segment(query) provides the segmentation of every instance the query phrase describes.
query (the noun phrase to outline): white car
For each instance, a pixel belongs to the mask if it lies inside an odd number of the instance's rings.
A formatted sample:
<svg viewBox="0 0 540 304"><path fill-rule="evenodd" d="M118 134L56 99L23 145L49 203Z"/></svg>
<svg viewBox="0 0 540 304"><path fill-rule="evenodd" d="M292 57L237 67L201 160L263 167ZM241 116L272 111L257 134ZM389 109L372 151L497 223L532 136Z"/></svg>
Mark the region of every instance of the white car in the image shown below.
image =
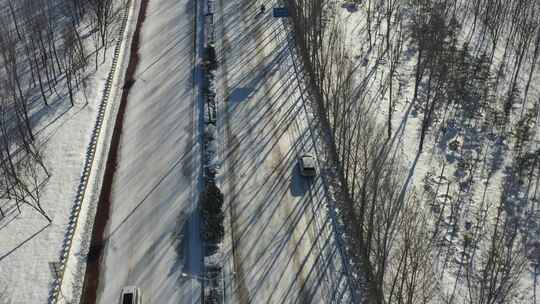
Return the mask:
<svg viewBox="0 0 540 304"><path fill-rule="evenodd" d="M127 286L123 288L122 287L122 292L121 297L120 304L142 304L142 296L139 288L135 286Z"/></svg>
<svg viewBox="0 0 540 304"><path fill-rule="evenodd" d="M301 155L300 155L298 160L299 164L300 172L301 175L307 177L312 177L316 175L315 158L310 154L306 153Z"/></svg>

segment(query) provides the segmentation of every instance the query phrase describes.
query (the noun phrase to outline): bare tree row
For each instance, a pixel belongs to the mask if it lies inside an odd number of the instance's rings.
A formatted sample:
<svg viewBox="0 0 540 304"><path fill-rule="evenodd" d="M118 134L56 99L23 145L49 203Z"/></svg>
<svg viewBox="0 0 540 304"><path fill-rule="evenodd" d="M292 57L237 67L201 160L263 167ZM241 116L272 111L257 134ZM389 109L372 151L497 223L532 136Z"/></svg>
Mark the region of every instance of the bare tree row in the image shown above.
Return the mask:
<svg viewBox="0 0 540 304"><path fill-rule="evenodd" d="M429 303L437 299L447 303L503 303L515 301L527 264L524 252L527 237L519 223L523 206L530 208L529 216L537 211L530 199L538 190L539 154L533 142L538 124L538 100L528 100L532 81L537 74L536 64L540 47L539 6L538 1L462 1L456 0L364 1L362 8L366 14L365 39L368 46L364 62L353 60L345 43L344 31L338 19L327 21L332 1L288 0L288 4L312 109L316 114L329 161L329 172L347 231L351 260L368 283L369 301L375 303ZM456 181L428 196L425 190L410 188L412 173L426 143L453 148L459 162ZM397 103L408 103L421 115L417 155L411 168L403 166L392 120ZM488 181L495 170L501 170L501 161L493 159L506 154L503 142L511 142L513 147L512 169L501 186L501 198L486 198L479 204L473 201L476 179L487 170ZM404 71L406 47L415 51L410 99L403 100L400 76ZM388 102L385 125L376 120L374 110L381 98ZM526 192L524 205L516 206L509 193L517 193ZM449 290L440 283L445 272L456 280ZM461 134L450 143L443 143L451 126ZM434 218L426 206L442 197ZM495 146L482 150L482 143ZM469 217L475 214L483 214L473 219Z"/></svg>
<svg viewBox="0 0 540 304"><path fill-rule="evenodd" d="M103 61L105 60L117 14L125 6L126 1L116 4L111 0L23 0L19 1L5 0L6 5L0 13L0 118L0 155L1 183L0 197L16 204L19 213L19 203L28 203L41 213L48 221L52 221L41 205L39 197L43 182L50 175L47 169L35 137L34 122L33 115L43 112L47 113L51 106L57 107L62 101L68 100L73 107L80 93L87 103L88 67L92 55L89 51L90 44L85 37L93 37L95 49L93 53L97 70L99 54L103 54ZM6 206L0 205L0 215L4 217Z"/></svg>

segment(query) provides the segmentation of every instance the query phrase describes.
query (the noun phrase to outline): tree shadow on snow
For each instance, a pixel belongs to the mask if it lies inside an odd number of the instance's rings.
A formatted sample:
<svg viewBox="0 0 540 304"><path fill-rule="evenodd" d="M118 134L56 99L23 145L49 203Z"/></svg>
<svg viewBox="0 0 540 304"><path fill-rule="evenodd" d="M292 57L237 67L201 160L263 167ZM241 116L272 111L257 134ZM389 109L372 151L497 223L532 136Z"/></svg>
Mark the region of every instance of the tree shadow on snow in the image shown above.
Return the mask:
<svg viewBox="0 0 540 304"><path fill-rule="evenodd" d="M42 227L42 228L38 230L34 233L21 242L16 246L12 249L5 253L0 256L0 261L2 261L2 260L10 255L25 244L30 241L52 224L48 223L47 224Z"/></svg>
<svg viewBox="0 0 540 304"><path fill-rule="evenodd" d="M248 99L253 92L253 89L248 87L237 87L231 93L228 97L228 101L231 102L235 103L236 102L240 102L248 100Z"/></svg>
<svg viewBox="0 0 540 304"><path fill-rule="evenodd" d="M179 272L187 274L188 276L197 277L201 276L202 262L202 259L197 259L201 261L201 263L192 264L192 262L196 256L202 256L200 244L190 243L190 235L197 232L192 230L198 220L198 208L188 213L182 212L179 217L177 227L175 230L175 250L178 257L170 271L169 276L175 275ZM179 276L179 280L183 281L183 277ZM198 237L194 239L198 239Z"/></svg>

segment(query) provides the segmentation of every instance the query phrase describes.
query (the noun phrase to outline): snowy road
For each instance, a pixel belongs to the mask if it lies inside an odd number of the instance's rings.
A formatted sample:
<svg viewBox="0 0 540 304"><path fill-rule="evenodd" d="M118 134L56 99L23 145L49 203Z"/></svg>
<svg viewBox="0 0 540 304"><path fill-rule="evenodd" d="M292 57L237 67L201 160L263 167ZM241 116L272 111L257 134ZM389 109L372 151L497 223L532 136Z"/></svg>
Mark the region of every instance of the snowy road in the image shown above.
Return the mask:
<svg viewBox="0 0 540 304"><path fill-rule="evenodd" d="M220 60L221 81L220 90L224 97L222 129L225 145L222 155L224 160L223 187L231 220L232 247L229 261L234 271L234 277L227 299L228 303L345 303L349 301L345 278L340 268L340 258L332 234L330 219L326 215L323 188L319 177L310 182L299 176L296 160L299 153L313 150L311 139L285 39L286 35L279 20L272 18L269 10L259 15L260 3L246 0L225 1L217 0L218 47L221 51Z"/></svg>
<svg viewBox="0 0 540 304"><path fill-rule="evenodd" d="M200 301L201 290L200 281L181 275L185 272L193 277L201 275L202 263L201 247L195 205L197 197L197 178L200 164L196 131L197 123L195 68L195 12L194 1L182 0L150 0L142 28L139 54L140 58L135 75L136 81L130 90L121 138L119 160L114 179L110 217L105 235L106 244L101 265L98 295L98 303L117 303L122 286L135 285L140 287L143 294L144 303L196 303Z"/></svg>

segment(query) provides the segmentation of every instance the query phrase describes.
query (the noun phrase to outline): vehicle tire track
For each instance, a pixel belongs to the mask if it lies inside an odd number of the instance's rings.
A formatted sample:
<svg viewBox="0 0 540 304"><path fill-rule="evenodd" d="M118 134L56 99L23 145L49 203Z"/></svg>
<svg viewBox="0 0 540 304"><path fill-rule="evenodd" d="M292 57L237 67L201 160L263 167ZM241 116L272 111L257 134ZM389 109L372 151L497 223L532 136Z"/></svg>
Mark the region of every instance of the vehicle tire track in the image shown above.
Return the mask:
<svg viewBox="0 0 540 304"><path fill-rule="evenodd" d="M350 297L348 301L354 303L360 302L359 297L359 291L362 289L354 289L358 287L353 285L351 281L352 277L351 272L351 259L347 254L347 250L343 238L339 233L341 230L342 225L337 218L335 201L330 196L328 186L327 173L320 174L323 194L324 199L329 206L326 209L330 218L331 231L336 245L339 258L339 264L342 268L341 270L346 278L346 288L339 297L341 298L348 292ZM315 154L319 164L319 168L322 168L319 155L320 151L320 136L314 123L315 118L310 118L309 111L307 107L309 97L306 93L305 82L305 76L303 72L302 64L296 49L295 50L294 34L291 23L286 20L282 23L285 30L293 36L287 38L287 47L290 53L291 62L293 66L295 77L299 90L303 111L307 120L310 137L312 141ZM342 280L338 278L338 282Z"/></svg>
<svg viewBox="0 0 540 304"><path fill-rule="evenodd" d="M306 289L308 286L308 281L305 275L304 261L309 257L301 257L301 252L298 250L292 250L292 260L293 270L295 274L295 279L293 283L297 286L299 290L295 302L302 303L311 303L313 299ZM264 47L264 20L260 20L254 24L252 37L255 41L257 46L262 49L256 51L256 63L254 69L266 66ZM298 226L300 222L287 221L286 224L291 234L290 242L288 246L294 247L306 241L301 232L298 236ZM268 107L267 115L271 126L271 130L280 130L280 123L275 121L275 118L280 119L280 109L276 111L274 102L268 102L264 104ZM280 162L284 160L284 155L277 143L271 152L273 158ZM283 204L280 208L284 218L294 213L289 204ZM267 81L263 81L264 96L272 96L272 85ZM268 79L269 70L263 67L261 78L265 80ZM244 0L244 6L249 6L249 0ZM276 64L285 60L284 58L280 58ZM274 138L272 139L279 143L280 138ZM279 40L279 36L274 34L275 38ZM278 53L274 56L283 56ZM284 131L290 134L291 130ZM312 232L310 227L305 228ZM311 205L312 201L305 203ZM313 240L317 239L311 234ZM297 118L292 118L295 122ZM286 125L284 128L289 129ZM294 138L291 143L295 142ZM309 226L313 226L308 223Z"/></svg>
<svg viewBox="0 0 540 304"><path fill-rule="evenodd" d="M242 260L236 248L239 240L236 239L237 224L236 217L237 212L235 203L237 175L234 166L229 165L236 163L238 159L237 150L239 143L236 137L232 135L230 120L230 113L232 110L232 105L228 100L230 92L227 59L227 55L231 48L227 33L224 11L224 0L218 0L218 12L222 21L220 26L221 30L221 36L223 48L221 51L221 59L222 75L224 91L223 93L225 105L224 121L225 125L225 154L228 159L226 162L227 166L225 171L228 178L228 193L225 193L225 197L228 201L230 216L230 227L232 243L231 246L233 261L233 267L235 275L233 280L234 284L232 292L238 294L238 303L243 304L249 303L249 293L245 281L245 272L242 266Z"/></svg>

